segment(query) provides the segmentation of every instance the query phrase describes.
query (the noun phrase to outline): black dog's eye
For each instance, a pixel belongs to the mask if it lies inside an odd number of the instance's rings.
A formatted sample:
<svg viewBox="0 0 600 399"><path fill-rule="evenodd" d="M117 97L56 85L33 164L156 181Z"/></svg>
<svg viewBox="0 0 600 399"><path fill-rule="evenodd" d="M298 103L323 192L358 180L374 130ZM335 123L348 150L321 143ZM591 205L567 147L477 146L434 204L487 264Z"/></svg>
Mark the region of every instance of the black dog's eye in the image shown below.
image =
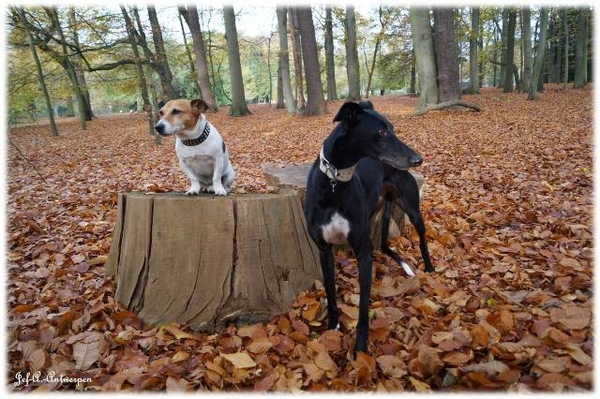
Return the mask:
<svg viewBox="0 0 600 399"><path fill-rule="evenodd" d="M173 109L172 111L172 115L176 115L180 113L181 113L181 111L177 109Z"/></svg>
<svg viewBox="0 0 600 399"><path fill-rule="evenodd" d="M382 127L378 130L378 134L383 137L388 135L388 133L387 129Z"/></svg>

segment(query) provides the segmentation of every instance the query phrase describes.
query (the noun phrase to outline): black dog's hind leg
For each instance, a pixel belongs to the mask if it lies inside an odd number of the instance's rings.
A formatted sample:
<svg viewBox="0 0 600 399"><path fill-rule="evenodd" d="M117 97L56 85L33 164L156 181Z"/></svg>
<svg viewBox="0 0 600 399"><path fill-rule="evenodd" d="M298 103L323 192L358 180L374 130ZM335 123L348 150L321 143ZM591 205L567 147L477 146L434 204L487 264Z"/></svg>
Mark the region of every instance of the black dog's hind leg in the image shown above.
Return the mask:
<svg viewBox="0 0 600 399"><path fill-rule="evenodd" d="M351 245L357 257L359 271L359 312L356 330L356 343L354 349L354 354L358 351L367 352L367 344L369 333L369 313L370 297L372 274L372 249L370 243L363 240L353 240L354 242L351 241Z"/></svg>
<svg viewBox="0 0 600 399"><path fill-rule="evenodd" d="M399 171L394 176L393 181L399 191L398 203L414 226L419 236L421 253L425 264L425 272L430 272L434 271L434 267L432 266L425 236L425 225L420 210L420 202L418 186L413 176L407 171Z"/></svg>
<svg viewBox="0 0 600 399"><path fill-rule="evenodd" d="M389 248L388 243L389 226L391 213L391 207L392 201L385 197L385 205L382 220L381 251L390 257L403 268L407 275L414 276L415 274L413 270L410 267L399 255Z"/></svg>
<svg viewBox="0 0 600 399"><path fill-rule="evenodd" d="M328 245L327 247L320 249L320 259L327 299L328 317L328 329L339 329L339 312L336 301L335 269L332 246Z"/></svg>
<svg viewBox="0 0 600 399"><path fill-rule="evenodd" d="M421 252L425 265L425 272L430 272L435 271L431 263L431 262L425 235L425 227L423 219L419 211L418 202L416 207L403 207L404 211L408 216L411 222L414 226L418 234L419 238L419 244Z"/></svg>

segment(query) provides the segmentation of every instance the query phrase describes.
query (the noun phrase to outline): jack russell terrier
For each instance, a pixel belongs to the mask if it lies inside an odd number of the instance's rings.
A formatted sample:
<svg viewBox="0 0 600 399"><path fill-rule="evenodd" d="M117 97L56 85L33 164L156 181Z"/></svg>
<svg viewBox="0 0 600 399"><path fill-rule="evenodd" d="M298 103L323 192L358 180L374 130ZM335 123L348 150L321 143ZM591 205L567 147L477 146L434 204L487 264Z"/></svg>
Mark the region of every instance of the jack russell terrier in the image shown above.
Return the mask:
<svg viewBox="0 0 600 399"><path fill-rule="evenodd" d="M202 192L214 192L214 194L224 196L228 194L231 190L235 174L229 160L228 150L221 136L215 127L206 119L204 112L211 107L201 99L188 100L179 99L168 101L159 111L160 119L155 127L156 132L162 136L176 135L176 151L181 168L191 181L191 185L186 195L197 195Z"/></svg>

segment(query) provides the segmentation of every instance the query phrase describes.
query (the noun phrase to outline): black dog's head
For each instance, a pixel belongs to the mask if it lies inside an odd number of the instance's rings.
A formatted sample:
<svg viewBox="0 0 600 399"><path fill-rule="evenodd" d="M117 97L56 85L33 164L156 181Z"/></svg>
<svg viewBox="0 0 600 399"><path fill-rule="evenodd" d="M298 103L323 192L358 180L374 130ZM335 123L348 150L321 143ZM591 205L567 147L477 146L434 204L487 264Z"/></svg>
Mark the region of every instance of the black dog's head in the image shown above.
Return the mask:
<svg viewBox="0 0 600 399"><path fill-rule="evenodd" d="M369 101L364 101L359 103L351 102L344 103L334 118L334 122L338 122L336 143L341 144L344 148L343 152L348 156L355 154L357 158L354 162L363 157L370 157L379 160L399 169L406 169L422 164L422 157L397 138L395 134L393 125L382 115L374 110L373 104ZM344 163L352 160L346 159Z"/></svg>

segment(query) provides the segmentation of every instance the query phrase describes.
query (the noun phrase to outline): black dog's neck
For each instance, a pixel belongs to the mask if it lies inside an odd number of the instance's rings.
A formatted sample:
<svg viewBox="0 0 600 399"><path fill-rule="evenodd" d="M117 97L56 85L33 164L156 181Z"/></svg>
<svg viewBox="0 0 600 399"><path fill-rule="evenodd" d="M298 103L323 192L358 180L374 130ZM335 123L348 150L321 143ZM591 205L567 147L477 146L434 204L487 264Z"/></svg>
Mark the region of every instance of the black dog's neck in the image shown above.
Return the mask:
<svg viewBox="0 0 600 399"><path fill-rule="evenodd" d="M362 156L359 150L355 148L345 135L341 132L336 130L341 129L339 125L334 132L325 141L323 145L323 155L329 163L339 170L354 166Z"/></svg>

